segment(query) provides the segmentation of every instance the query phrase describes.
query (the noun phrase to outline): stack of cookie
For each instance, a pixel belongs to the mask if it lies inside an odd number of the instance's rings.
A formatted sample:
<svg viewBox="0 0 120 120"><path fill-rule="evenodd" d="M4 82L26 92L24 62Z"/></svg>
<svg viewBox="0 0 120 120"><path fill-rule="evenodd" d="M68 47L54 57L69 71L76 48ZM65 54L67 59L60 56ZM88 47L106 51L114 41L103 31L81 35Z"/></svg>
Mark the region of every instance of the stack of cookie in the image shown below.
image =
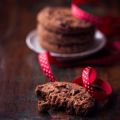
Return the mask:
<svg viewBox="0 0 120 120"><path fill-rule="evenodd" d="M79 53L83 51L87 50L94 44L94 40L95 26L90 23L83 20L78 19L72 16L72 14L70 8L58 8L46 7L48 8L44 8L41 12L38 13L37 20L38 22L37 27L37 31L39 38L40 46L47 50L51 52L67 54L72 53Z"/></svg>

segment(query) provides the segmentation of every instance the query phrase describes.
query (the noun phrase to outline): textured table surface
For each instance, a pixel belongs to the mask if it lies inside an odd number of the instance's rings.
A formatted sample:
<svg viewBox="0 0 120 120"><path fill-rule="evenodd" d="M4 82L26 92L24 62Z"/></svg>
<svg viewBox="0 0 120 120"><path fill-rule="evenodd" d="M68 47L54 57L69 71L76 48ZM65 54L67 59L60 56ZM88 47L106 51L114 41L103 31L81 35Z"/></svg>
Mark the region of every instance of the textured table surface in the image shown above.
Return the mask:
<svg viewBox="0 0 120 120"><path fill-rule="evenodd" d="M74 116L67 115L64 113L55 112L51 112L48 114L39 114L37 111L37 100L35 95L34 90L37 84L41 84L48 81L46 77L43 74L39 66L37 58L37 54L26 47L25 40L26 36L31 30L35 29L36 25L36 16L38 9L43 7L47 3L43 2L38 2L38 4L26 3L24 1L12 0L10 2L6 1L0 1L0 58L0 120L80 120L84 119L93 120L118 120L120 117L120 63L116 63L110 66L103 66L95 67L99 73L99 77L109 81L113 88L113 93L110 104L100 111L94 116L89 118L82 118ZM60 69L53 65L53 70L57 78L58 78L62 81L70 81L76 76L81 74L82 67L78 66L74 68ZM54 4L62 4L62 2Z"/></svg>

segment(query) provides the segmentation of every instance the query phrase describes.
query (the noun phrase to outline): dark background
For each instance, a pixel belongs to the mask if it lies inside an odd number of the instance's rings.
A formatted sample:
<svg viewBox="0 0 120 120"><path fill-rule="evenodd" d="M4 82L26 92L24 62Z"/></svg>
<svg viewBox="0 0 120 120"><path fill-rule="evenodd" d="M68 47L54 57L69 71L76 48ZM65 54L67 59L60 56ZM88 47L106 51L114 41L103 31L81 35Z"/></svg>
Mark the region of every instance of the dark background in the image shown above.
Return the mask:
<svg viewBox="0 0 120 120"><path fill-rule="evenodd" d="M25 41L27 34L32 30L36 28L36 16L38 11L44 7L49 5L54 6L69 6L71 2L70 0L0 0L0 120L80 120L84 119L91 120L120 120L120 63L114 63L114 65L106 66L94 66L98 72L98 76L102 79L109 81L113 88L113 94L110 100L110 104L96 114L90 118L82 118L74 116L67 115L64 113L56 113L52 112L49 114L39 114L37 111L37 100L34 92L35 86L49 81L43 74L39 66L37 58L37 54L27 48ZM76 76L81 74L82 66L77 66L74 68L60 69L54 65L52 68L57 78L63 81L70 81ZM107 0L102 3L103 4L105 2L105 6L109 9L114 16L120 16L119 8L120 10L120 0L115 0L111 1Z"/></svg>

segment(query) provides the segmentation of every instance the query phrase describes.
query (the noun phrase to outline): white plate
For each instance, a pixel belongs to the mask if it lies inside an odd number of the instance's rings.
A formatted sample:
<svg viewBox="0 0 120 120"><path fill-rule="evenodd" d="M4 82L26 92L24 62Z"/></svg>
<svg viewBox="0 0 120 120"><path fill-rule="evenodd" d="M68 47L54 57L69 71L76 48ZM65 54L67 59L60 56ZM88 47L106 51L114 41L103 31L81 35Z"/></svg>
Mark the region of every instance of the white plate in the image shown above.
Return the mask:
<svg viewBox="0 0 120 120"><path fill-rule="evenodd" d="M62 54L58 53L50 52L51 56L58 57L56 58L69 59L67 58L72 59L77 57L82 58L80 57L85 57L92 54L97 52L103 48L105 46L106 42L106 38L101 32L97 30L95 34L95 42L92 47L85 51L79 53L67 54ZM29 33L26 39L26 43L29 48L37 53L41 53L41 52L45 51L42 47L41 49L41 45L40 47L38 36L36 30L33 30L33 31Z"/></svg>

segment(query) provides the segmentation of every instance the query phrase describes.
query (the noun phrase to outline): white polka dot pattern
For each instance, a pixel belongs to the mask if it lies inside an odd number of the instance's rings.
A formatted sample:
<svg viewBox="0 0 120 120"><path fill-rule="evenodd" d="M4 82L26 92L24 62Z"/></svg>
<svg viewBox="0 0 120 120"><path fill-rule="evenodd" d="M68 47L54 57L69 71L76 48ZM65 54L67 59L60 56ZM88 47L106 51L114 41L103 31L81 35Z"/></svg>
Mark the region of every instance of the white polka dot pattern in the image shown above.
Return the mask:
<svg viewBox="0 0 120 120"><path fill-rule="evenodd" d="M56 80L50 66L47 54L46 52L42 53L38 55L39 62L43 71L45 74L50 80L52 82L56 81Z"/></svg>
<svg viewBox="0 0 120 120"><path fill-rule="evenodd" d="M83 69L82 75L83 85L92 96L94 93L94 88L93 88L91 83L90 82L90 78L89 80L90 76L91 73L90 72L92 68L91 67L87 67ZM94 75L94 74L93 73L93 75Z"/></svg>

